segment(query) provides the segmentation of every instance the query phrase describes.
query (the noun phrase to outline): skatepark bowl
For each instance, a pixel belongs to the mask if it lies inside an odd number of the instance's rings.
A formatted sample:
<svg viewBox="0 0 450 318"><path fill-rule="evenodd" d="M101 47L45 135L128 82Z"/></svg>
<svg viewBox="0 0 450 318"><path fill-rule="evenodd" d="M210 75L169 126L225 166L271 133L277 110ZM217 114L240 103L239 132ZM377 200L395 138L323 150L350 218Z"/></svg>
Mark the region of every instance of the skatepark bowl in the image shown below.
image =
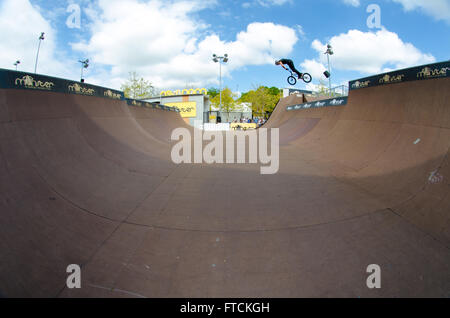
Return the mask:
<svg viewBox="0 0 450 318"><path fill-rule="evenodd" d="M449 63L441 63L438 74L425 72L425 78L401 81L402 77L388 76L393 83L372 80L354 82L345 105L317 107L287 107L307 103L304 95L293 95L281 99L265 128L280 128L280 160L278 174L262 175L257 164L174 164L170 158L172 129L187 126L178 112L154 107L135 106L110 89L100 96L86 96L100 88L87 89L80 86L67 92L55 90L57 78L41 79L40 75L1 70L0 107L0 169L1 173L0 228L0 296L5 297L349 297L450 297L450 92ZM69 289L66 283L70 263L81 266L81 288ZM368 267L375 263L381 268L381 288L367 288Z"/></svg>

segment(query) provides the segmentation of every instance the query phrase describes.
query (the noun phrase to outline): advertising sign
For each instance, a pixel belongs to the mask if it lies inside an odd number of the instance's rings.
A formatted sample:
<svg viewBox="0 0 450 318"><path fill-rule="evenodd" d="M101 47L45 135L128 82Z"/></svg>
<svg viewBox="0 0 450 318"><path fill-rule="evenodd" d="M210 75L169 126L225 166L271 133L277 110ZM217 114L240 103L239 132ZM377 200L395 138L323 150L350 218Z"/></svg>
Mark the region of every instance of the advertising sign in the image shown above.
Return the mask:
<svg viewBox="0 0 450 318"><path fill-rule="evenodd" d="M338 97L336 98L323 100L294 105L288 106L286 109L289 111L294 110L305 109L321 107L338 106L342 106L346 105L348 101L348 97Z"/></svg>
<svg viewBox="0 0 450 318"><path fill-rule="evenodd" d="M159 109L170 111L179 112L179 109L175 107L171 107L163 105L160 105L156 103L152 103L140 100L138 100L126 98L127 104L133 106L150 108Z"/></svg>
<svg viewBox="0 0 450 318"><path fill-rule="evenodd" d="M381 74L352 81L349 82L349 89L352 90L383 85L399 83L411 81L424 80L437 78L450 77L450 62L449 61L415 67Z"/></svg>
<svg viewBox="0 0 450 318"><path fill-rule="evenodd" d="M123 92L98 86L78 82L59 78L36 74L0 69L0 88L13 89L21 89L41 91L48 91L62 93L101 97L118 100L123 100L124 96Z"/></svg>
<svg viewBox="0 0 450 318"><path fill-rule="evenodd" d="M208 94L206 88L199 88L195 89L187 89L171 91L172 90L163 91L159 94L162 96L168 96L187 95L192 95L201 94L206 95Z"/></svg>
<svg viewBox="0 0 450 318"><path fill-rule="evenodd" d="M165 103L166 106L170 106L178 108L182 117L185 118L189 118L196 117L196 109L197 103L195 102L176 102L172 103Z"/></svg>

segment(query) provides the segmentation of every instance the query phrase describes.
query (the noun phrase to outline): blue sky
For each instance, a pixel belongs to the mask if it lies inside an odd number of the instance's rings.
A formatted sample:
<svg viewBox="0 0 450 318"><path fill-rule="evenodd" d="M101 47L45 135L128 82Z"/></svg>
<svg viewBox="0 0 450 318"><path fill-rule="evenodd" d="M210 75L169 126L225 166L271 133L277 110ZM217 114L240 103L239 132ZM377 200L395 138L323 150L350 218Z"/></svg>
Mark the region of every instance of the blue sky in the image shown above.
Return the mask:
<svg viewBox="0 0 450 318"><path fill-rule="evenodd" d="M0 26L3 30L0 43L0 68L13 68L14 60L21 59L19 70L33 71L40 31L46 32L39 59L38 72L70 79L79 79L80 73L79 59L90 58L91 64L85 75L87 82L118 89L131 71L135 71L161 89L181 89L187 87L218 87L220 67L211 60L211 53L230 55L230 61L223 69L225 85L236 91L243 92L260 85L287 87L287 73L272 63L280 57L291 58L300 70L307 71L313 75L312 85L297 84L298 88L313 88L321 80L325 80L322 74L327 66L324 47L328 42L333 45L335 53L331 59L333 86L343 84L349 80L394 69L450 59L450 0L249 0L239 1L193 0L171 1L149 0L0 0ZM368 5L375 5L379 8L381 25L369 27L367 21L374 11L367 12ZM80 12L78 25L78 7Z"/></svg>

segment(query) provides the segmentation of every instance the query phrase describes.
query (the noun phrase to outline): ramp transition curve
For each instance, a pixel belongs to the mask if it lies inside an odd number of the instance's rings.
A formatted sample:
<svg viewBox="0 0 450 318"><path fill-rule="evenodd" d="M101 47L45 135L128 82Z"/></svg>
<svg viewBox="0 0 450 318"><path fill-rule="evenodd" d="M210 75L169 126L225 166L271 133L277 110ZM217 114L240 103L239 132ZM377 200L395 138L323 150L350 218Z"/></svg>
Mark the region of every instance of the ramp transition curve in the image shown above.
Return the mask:
<svg viewBox="0 0 450 318"><path fill-rule="evenodd" d="M316 107L287 111L286 106L304 103L304 97L295 95L281 100L266 126L280 128L280 171L273 175L260 175L258 165L174 165L170 159L172 129L186 126L178 113L145 107L129 106L125 100L31 89L0 88L0 295L7 297L355 297L450 297L450 158L450 77L402 82L352 90L345 106ZM70 290L66 286L68 264L80 264L82 269L82 289ZM378 264L382 271L382 289L367 289L368 264Z"/></svg>

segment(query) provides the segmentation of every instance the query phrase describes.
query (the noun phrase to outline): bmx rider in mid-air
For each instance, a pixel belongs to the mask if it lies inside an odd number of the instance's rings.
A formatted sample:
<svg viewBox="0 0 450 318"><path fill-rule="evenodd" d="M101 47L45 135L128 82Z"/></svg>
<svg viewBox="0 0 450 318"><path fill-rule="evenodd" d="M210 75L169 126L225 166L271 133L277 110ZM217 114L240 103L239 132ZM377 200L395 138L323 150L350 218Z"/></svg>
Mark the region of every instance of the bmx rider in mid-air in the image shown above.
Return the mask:
<svg viewBox="0 0 450 318"><path fill-rule="evenodd" d="M299 79L302 79L303 74L296 69L292 60L290 59L283 59L285 58L278 60L275 63L275 65L281 65L284 69L289 70L283 65L288 65L292 72L295 72L298 76Z"/></svg>

